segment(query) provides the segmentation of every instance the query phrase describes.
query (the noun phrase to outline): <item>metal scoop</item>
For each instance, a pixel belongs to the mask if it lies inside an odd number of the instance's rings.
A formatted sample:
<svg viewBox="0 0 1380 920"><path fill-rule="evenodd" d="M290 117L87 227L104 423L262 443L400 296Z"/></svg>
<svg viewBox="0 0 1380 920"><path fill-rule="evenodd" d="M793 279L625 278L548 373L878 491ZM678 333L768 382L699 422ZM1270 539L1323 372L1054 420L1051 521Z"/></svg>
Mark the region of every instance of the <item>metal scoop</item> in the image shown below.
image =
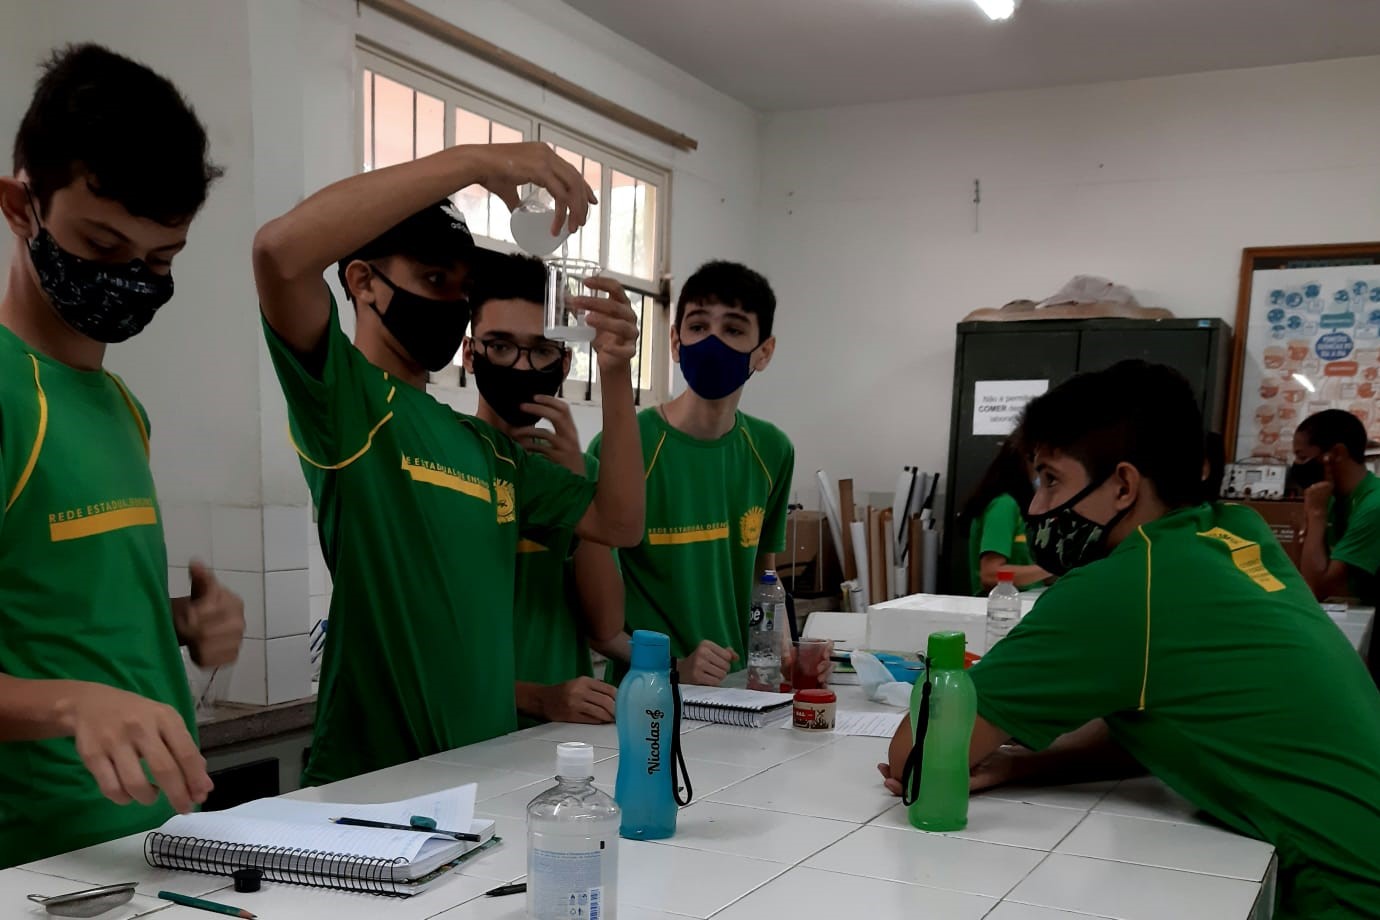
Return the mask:
<svg viewBox="0 0 1380 920"><path fill-rule="evenodd" d="M76 918L88 918L100 915L130 902L135 894L136 883L120 883L51 897L29 894L28 900L42 904L49 915Z"/></svg>

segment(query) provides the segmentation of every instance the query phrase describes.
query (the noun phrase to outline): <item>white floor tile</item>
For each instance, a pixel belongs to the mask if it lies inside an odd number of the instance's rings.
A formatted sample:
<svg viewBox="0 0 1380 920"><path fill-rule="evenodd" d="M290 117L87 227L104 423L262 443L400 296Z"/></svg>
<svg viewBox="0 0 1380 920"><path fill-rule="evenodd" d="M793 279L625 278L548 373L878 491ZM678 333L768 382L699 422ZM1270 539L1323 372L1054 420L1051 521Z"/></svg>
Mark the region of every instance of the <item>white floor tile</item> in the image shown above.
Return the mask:
<svg viewBox="0 0 1380 920"><path fill-rule="evenodd" d="M985 798L972 798L969 805L968 825L965 829L942 835L1005 845L1028 848L1049 852L1085 817L1083 812L1071 809L1035 805ZM873 823L881 826L909 828L905 806L898 804Z"/></svg>
<svg viewBox="0 0 1380 920"><path fill-rule="evenodd" d="M525 894L495 898L480 897L461 906L438 915L433 920L527 920ZM618 920L685 920L684 915L675 914L618 903Z"/></svg>
<svg viewBox="0 0 1380 920"><path fill-rule="evenodd" d="M715 916L715 920L782 920L793 917L829 918L856 917L868 920L914 920L918 918L941 917L945 920L978 920L986 915L995 902L990 898L876 879L863 878L804 868L796 868L749 895Z"/></svg>
<svg viewBox="0 0 1380 920"><path fill-rule="evenodd" d="M554 775L557 741L527 738L514 738L502 737L466 747L429 756L425 761L517 770L549 777ZM595 764L617 754L616 749L595 746ZM560 741L584 741L585 737L577 733Z"/></svg>
<svg viewBox="0 0 1380 920"><path fill-rule="evenodd" d="M886 792L876 772L876 764L885 759L887 741L883 739L844 738L807 756L768 770L711 796L714 801L762 808L789 813L862 823L872 820L898 801Z"/></svg>
<svg viewBox="0 0 1380 920"><path fill-rule="evenodd" d="M526 854L526 837L525 822L490 814L479 808L476 817L495 820L497 836L503 838L501 843L462 863L458 870L463 876L490 880L490 888L522 878L527 873Z"/></svg>
<svg viewBox="0 0 1380 920"><path fill-rule="evenodd" d="M1256 900L1260 885L1244 881L1080 857L1052 854L1008 896L1007 900L1125 920L1225 920L1248 917Z"/></svg>
<svg viewBox="0 0 1380 920"><path fill-rule="evenodd" d="M766 768L777 765L818 748L835 740L829 733L808 734L783 731L774 727L751 729L719 725L709 725L685 738L683 745L686 758Z"/></svg>
<svg viewBox="0 0 1380 920"><path fill-rule="evenodd" d="M805 862L807 867L1000 898L1027 876L1046 856L1044 852L924 833L920 831L871 826L863 828Z"/></svg>
<svg viewBox="0 0 1380 920"><path fill-rule="evenodd" d="M552 786L554 782L549 779L544 779L532 784L478 801L476 810L497 816L525 821L527 805L537 796Z"/></svg>
<svg viewBox="0 0 1380 920"><path fill-rule="evenodd" d="M686 767L691 783L695 801L701 801L726 788L762 772L763 767L726 764L715 762L686 759ZM595 784L615 787L619 760L617 756L595 763Z"/></svg>
<svg viewBox="0 0 1380 920"><path fill-rule="evenodd" d="M793 815L707 801L699 801L680 811L675 836L658 844L743 856L794 865L857 830L857 824Z"/></svg>
<svg viewBox="0 0 1380 920"><path fill-rule="evenodd" d="M1090 920L1094 915L1078 913L1011 902L1001 902L992 912L988 914L985 920Z"/></svg>
<svg viewBox="0 0 1380 920"><path fill-rule="evenodd" d="M1096 813L1089 816L1057 847L1055 852L1242 879L1258 882L1265 877L1274 849L1268 844L1213 827L1181 824Z"/></svg>
<svg viewBox="0 0 1380 920"><path fill-rule="evenodd" d="M81 883L87 888L135 881L139 894L154 898L161 889L192 896L201 896L225 885L225 877L187 872L177 872L150 867L144 857L145 833L140 833L106 843L37 861L23 866L26 870ZM78 885L70 890L79 890L83 885ZM8 874L0 873L0 880Z"/></svg>
<svg viewBox="0 0 1380 920"><path fill-rule="evenodd" d="M439 791L473 782L478 784L477 798L488 798L543 781L547 777L502 769L474 767L423 760L404 764L322 786L301 789L288 794L288 798L315 801L365 804L387 802Z"/></svg>
<svg viewBox="0 0 1380 920"><path fill-rule="evenodd" d="M1092 811L1128 816L1195 824L1206 824L1197 808L1155 777L1147 776L1123 781L1093 807Z"/></svg>
<svg viewBox="0 0 1380 920"><path fill-rule="evenodd" d="M49 916L42 905L26 900L29 894L52 897L113 883L100 882L90 883L36 873L20 869L14 869L0 873L0 903L5 905L4 916L18 918L30 918L46 920ZM136 890L136 894L131 902L117 909L98 915L104 920L125 920L146 915L167 906L167 902L157 900ZM133 876L119 880L127 882L136 881Z"/></svg>
<svg viewBox="0 0 1380 920"><path fill-rule="evenodd" d="M419 896L405 898L387 897L375 894L346 892L277 883L264 882L261 891L252 893L236 893L232 887L226 887L209 896L211 900L252 911L262 920L288 918L295 920L424 920L478 897L494 886L490 880L454 875ZM156 920L206 920L217 915L189 907L175 906L155 915Z"/></svg>
<svg viewBox="0 0 1380 920"><path fill-rule="evenodd" d="M1031 786L1012 785L1001 786L975 794L974 798L995 799L1041 805L1070 808L1086 811L1090 810L1118 785L1116 780L1076 784Z"/></svg>
<svg viewBox="0 0 1380 920"><path fill-rule="evenodd" d="M624 840L620 844L619 881L619 904L679 913L698 918L709 918L786 870L785 865L737 856ZM757 918L781 916L767 912Z"/></svg>

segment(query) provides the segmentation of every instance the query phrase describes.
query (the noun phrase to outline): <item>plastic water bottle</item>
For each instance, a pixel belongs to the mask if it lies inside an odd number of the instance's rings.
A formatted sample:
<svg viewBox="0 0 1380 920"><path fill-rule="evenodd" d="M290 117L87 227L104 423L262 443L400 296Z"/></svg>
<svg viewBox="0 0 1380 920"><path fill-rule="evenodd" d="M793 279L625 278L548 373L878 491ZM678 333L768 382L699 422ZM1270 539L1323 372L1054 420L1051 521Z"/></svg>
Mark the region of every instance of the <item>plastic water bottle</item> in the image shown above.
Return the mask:
<svg viewBox="0 0 1380 920"><path fill-rule="evenodd" d="M616 720L619 743L619 763L614 795L622 811L621 835L631 839L648 840L670 838L676 830L677 808L673 752L678 719L670 672L669 636L658 632L638 630L632 634L631 668L619 686L616 704Z"/></svg>
<svg viewBox="0 0 1380 920"><path fill-rule="evenodd" d="M989 595L987 603L986 626L986 642L988 651L1011 631L1021 618L1021 604L1020 593L1014 582L1014 573L1007 568L998 571L998 583Z"/></svg>
<svg viewBox="0 0 1380 920"><path fill-rule="evenodd" d="M911 723L913 734L921 724L925 726L922 744L918 795L908 806L908 819L913 826L926 831L945 832L966 828L969 797L969 749L977 708L975 687L964 668L965 635L961 632L936 632L929 636L927 648L928 669L925 681L916 683L911 702ZM925 687L929 687L928 720L922 719L921 706Z"/></svg>
<svg viewBox="0 0 1380 920"><path fill-rule="evenodd" d="M748 672L747 685L749 689L771 692L780 692L782 683L782 652L779 628L785 624L785 591L774 571L769 570L764 572L754 592L751 608L748 641Z"/></svg>
<svg viewBox="0 0 1380 920"><path fill-rule="evenodd" d="M557 746L556 785L532 800L527 809L527 916L533 920L616 920L618 856L619 808L613 799L593 785L593 747L583 743L562 743Z"/></svg>

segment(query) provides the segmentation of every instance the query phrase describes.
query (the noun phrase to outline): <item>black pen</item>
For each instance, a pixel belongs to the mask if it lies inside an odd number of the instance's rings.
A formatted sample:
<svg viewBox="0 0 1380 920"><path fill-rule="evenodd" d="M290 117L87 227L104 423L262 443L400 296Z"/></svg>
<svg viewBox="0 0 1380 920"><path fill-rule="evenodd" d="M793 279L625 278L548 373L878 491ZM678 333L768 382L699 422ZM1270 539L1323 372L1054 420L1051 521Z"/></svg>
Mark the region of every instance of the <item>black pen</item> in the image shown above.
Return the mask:
<svg viewBox="0 0 1380 920"><path fill-rule="evenodd" d="M482 837L477 834L437 829L420 824L404 825L346 817L332 818L333 823L340 825L373 828L421 832L448 836L460 841L477 843L482 842Z"/></svg>
<svg viewBox="0 0 1380 920"><path fill-rule="evenodd" d="M486 892L486 897L499 897L523 893L527 890L527 883L515 883L501 886Z"/></svg>

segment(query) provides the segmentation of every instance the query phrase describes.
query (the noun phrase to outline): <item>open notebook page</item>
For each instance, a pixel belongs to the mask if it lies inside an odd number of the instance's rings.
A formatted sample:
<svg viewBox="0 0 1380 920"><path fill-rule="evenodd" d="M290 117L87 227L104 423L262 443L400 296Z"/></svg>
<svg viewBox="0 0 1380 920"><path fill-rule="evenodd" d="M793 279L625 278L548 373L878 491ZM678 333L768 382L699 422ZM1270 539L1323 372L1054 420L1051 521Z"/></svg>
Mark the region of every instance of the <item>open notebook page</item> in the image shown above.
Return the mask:
<svg viewBox="0 0 1380 920"><path fill-rule="evenodd" d="M302 823L327 822L336 817L348 817L406 825L414 815L434 818L439 829L466 832L472 830L477 786L473 783L394 802L367 805L302 801L284 798L265 798L246 803L224 812L232 815Z"/></svg>
<svg viewBox="0 0 1380 920"><path fill-rule="evenodd" d="M762 711L791 702L794 696L790 693L773 693L733 688L693 686L686 685L681 688L682 701L684 705L696 705L740 709L752 711Z"/></svg>

